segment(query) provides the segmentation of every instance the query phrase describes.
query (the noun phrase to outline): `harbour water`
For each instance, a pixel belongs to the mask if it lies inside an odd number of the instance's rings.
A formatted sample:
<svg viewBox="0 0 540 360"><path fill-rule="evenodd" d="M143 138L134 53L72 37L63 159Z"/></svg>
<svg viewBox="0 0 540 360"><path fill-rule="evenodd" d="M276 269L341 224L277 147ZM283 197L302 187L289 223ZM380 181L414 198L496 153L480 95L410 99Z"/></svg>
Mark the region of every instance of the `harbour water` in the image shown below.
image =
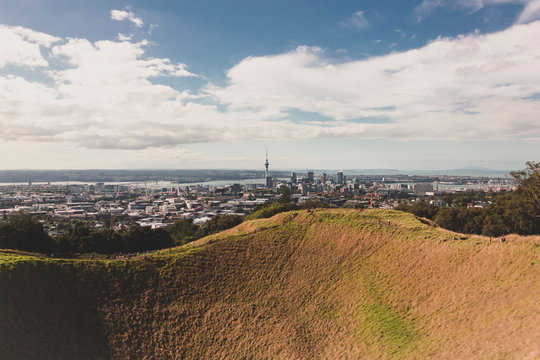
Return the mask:
<svg viewBox="0 0 540 360"><path fill-rule="evenodd" d="M159 181L119 182L103 182L104 185L123 185L136 188L159 188L176 187L195 186L199 185L204 186L224 186L237 183L242 185L253 184L265 184L265 178L258 178L256 179L221 180L217 180L202 182L197 182L181 183L169 181ZM52 186L85 185L95 185L97 182L69 181L39 182L32 182L32 185L41 186L49 185ZM8 183L0 183L0 187L5 186L20 186L29 185L29 182L10 182Z"/></svg>

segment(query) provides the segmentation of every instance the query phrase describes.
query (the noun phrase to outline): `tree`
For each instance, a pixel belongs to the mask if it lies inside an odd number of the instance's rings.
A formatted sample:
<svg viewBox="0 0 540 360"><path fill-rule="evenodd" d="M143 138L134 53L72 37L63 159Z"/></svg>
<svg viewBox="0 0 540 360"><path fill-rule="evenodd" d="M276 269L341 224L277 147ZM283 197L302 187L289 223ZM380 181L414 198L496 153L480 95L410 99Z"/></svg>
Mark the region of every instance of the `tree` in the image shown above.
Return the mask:
<svg viewBox="0 0 540 360"><path fill-rule="evenodd" d="M245 211L242 206L237 206L234 211L236 213L245 213Z"/></svg>
<svg viewBox="0 0 540 360"><path fill-rule="evenodd" d="M538 217L536 217L534 209L531 203L527 202L527 198L516 192L500 196L495 199L494 203L487 207L484 227L482 233L489 236L497 236L511 233L515 233L523 235L532 234L538 234L540 231Z"/></svg>
<svg viewBox="0 0 540 360"><path fill-rule="evenodd" d="M197 224L193 224L193 219L184 219L177 221L172 225L167 228L170 233L175 245L181 245L193 240L196 238L196 234L199 228Z"/></svg>
<svg viewBox="0 0 540 360"><path fill-rule="evenodd" d="M283 212L294 210L298 210L300 208L296 204L292 203L280 203L268 202L270 203L265 203L262 207L255 211L253 213L246 217L246 220L260 219L264 218L268 218L277 214Z"/></svg>
<svg viewBox="0 0 540 360"><path fill-rule="evenodd" d="M436 206L423 201L415 203L411 205L402 204L398 205L395 209L397 210L404 211L412 213L417 216L426 218L433 219L440 209Z"/></svg>
<svg viewBox="0 0 540 360"><path fill-rule="evenodd" d="M134 252L152 250L161 249L173 246L173 240L168 232L163 229L152 229L146 226L133 226L128 231L121 231L123 243L123 251L130 252Z"/></svg>
<svg viewBox="0 0 540 360"><path fill-rule="evenodd" d="M460 231L460 224L458 224L458 208L451 208L447 207L442 209L434 216L433 220L440 226L447 229L455 231Z"/></svg>
<svg viewBox="0 0 540 360"><path fill-rule="evenodd" d="M233 227L243 222L243 217L238 215L217 215L199 227L197 235L198 238L202 237L228 229Z"/></svg>
<svg viewBox="0 0 540 360"><path fill-rule="evenodd" d="M291 195L291 191L289 187L287 186L283 186L281 189L281 194L279 199L279 203L288 203L292 201Z"/></svg>
<svg viewBox="0 0 540 360"><path fill-rule="evenodd" d="M326 208L335 208L336 206L327 202L317 199L311 199L304 201L300 207L302 209L307 209Z"/></svg>
<svg viewBox="0 0 540 360"><path fill-rule="evenodd" d="M540 216L540 162L527 161L525 170L516 171L509 173L515 178L518 183L518 187L516 192L520 197L523 203L531 207L532 214L538 219Z"/></svg>
<svg viewBox="0 0 540 360"><path fill-rule="evenodd" d="M44 231L42 224L32 218L29 214L23 213L17 213L10 216L6 222L0 224L0 248L7 248L27 251L44 252L55 251L56 245L52 238Z"/></svg>

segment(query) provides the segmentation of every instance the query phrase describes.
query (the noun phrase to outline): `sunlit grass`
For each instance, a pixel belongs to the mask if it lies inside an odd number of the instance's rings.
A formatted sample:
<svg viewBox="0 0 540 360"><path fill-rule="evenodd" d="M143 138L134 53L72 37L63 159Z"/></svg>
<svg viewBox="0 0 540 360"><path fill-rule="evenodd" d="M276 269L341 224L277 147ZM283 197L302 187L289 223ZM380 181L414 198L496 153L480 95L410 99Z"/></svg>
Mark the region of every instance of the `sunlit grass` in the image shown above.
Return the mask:
<svg viewBox="0 0 540 360"><path fill-rule="evenodd" d="M0 251L0 303L4 311L0 329L0 352L11 358L53 357L78 358L82 349L96 359L108 353L114 358L278 358L296 359L317 358L521 358L529 354L533 344L526 339L538 335L539 304L540 248L535 237L508 236L507 243L489 242L489 238L451 233L411 214L388 210L320 210L281 213L271 218L245 222L235 228L174 248L155 251L126 260L61 259L14 251Z"/></svg>

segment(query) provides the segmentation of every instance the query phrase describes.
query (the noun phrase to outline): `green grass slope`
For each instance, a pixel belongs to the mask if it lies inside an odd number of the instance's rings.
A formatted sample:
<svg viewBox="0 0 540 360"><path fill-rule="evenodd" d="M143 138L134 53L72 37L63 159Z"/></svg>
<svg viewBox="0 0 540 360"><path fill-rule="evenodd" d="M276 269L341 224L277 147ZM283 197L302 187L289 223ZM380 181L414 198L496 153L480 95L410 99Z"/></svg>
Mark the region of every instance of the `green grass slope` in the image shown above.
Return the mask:
<svg viewBox="0 0 540 360"><path fill-rule="evenodd" d="M479 236L471 237L442 230L410 214L393 211L318 210L283 213L268 219L245 222L235 228L178 248L157 252L146 258L113 261L52 259L8 251L0 252L0 359L219 359L359 359L476 358L481 359L540 358L540 242L538 238L509 236L504 244Z"/></svg>

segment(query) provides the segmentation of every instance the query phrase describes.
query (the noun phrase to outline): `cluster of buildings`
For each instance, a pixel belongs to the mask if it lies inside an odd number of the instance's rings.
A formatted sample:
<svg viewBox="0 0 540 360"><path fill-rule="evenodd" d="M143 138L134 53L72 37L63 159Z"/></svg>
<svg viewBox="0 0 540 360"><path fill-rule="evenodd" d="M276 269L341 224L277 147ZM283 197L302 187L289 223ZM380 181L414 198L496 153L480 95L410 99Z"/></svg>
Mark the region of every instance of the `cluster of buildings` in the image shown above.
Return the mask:
<svg viewBox="0 0 540 360"><path fill-rule="evenodd" d="M15 212L23 211L46 220L45 222L53 232L58 229L56 223L66 219L89 222L95 228L103 228L114 219L112 226L121 227L136 223L142 226L161 227L180 219L190 218L197 224L203 223L216 215L225 214L245 215L253 211L255 207L273 199L272 193L264 194L254 191L246 193L239 184L218 187L202 186L179 186L155 189L131 187L123 185L106 185L98 183L94 185L71 185L61 186L39 185L10 186L0 187L0 216L5 218ZM258 186L249 186L255 191Z"/></svg>
<svg viewBox="0 0 540 360"><path fill-rule="evenodd" d="M5 218L14 212L23 211L40 217L52 235L59 231L58 223L77 220L86 222L95 228L109 227L120 228L135 224L159 228L180 219L190 218L197 224L204 223L216 215L229 214L245 215L266 202L278 199L283 187L289 187L293 201L299 204L312 200L320 200L339 206L392 208L400 202L428 197L438 206L439 196L443 191L460 191L468 189L510 189L516 184L506 179L469 178L441 177L398 175L389 176L363 175L346 176L342 171L330 175L325 172L316 173L308 170L304 173L291 172L289 178L271 178L269 171L268 155L265 164L265 179L259 184L233 184L225 186L212 186L208 185L184 186L176 184L162 188L138 187L133 185L100 183L64 185L37 184L0 186L0 215Z"/></svg>

